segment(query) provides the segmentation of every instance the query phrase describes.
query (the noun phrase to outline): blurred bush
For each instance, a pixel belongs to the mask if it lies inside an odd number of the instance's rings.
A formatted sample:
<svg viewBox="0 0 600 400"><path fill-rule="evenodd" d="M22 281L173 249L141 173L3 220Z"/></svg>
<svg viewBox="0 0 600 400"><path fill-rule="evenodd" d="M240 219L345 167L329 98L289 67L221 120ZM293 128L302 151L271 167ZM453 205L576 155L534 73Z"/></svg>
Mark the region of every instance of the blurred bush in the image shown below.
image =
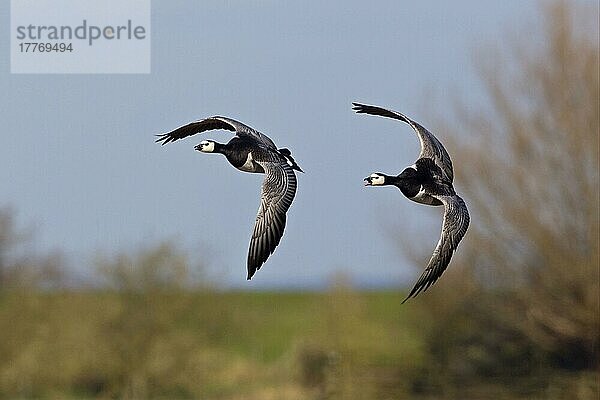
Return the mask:
<svg viewBox="0 0 600 400"><path fill-rule="evenodd" d="M31 229L20 228L17 224L14 210L8 207L0 208L0 290L36 287L42 289L63 287L66 283L66 272L63 266L65 262L60 252L56 251L42 255L36 254L33 247L33 234Z"/></svg>
<svg viewBox="0 0 600 400"><path fill-rule="evenodd" d="M488 48L478 52L478 66L489 100L488 105L458 104L457 120L440 128L440 132L455 132L449 147L457 168L459 190L465 193L473 222L453 264L441 283L420 299L433 325L427 335L430 361L423 375L424 387L448 388L433 393L450 398L481 398L491 390L509 397L591 399L599 396L598 375L600 364L599 260L599 188L598 147L600 110L597 13L573 3L556 2L543 4L542 47L528 35L516 35L511 48Z"/></svg>

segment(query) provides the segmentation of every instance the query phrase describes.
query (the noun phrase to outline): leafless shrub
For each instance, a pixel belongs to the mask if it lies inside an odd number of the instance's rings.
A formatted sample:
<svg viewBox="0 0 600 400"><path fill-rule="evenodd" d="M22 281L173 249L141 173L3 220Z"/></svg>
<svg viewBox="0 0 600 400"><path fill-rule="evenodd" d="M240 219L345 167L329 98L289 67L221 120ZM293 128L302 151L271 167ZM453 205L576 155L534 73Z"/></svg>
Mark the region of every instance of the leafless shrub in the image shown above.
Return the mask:
<svg viewBox="0 0 600 400"><path fill-rule="evenodd" d="M577 3L559 2L543 4L543 45L525 35L517 36L509 48L488 48L478 53L477 66L489 100L489 107L460 104L456 107L458 118L438 129L455 138L448 143L456 165L459 190L464 192L472 214L472 225L452 268L445 277L445 282L422 299L445 332L443 337L430 336L430 344L442 375L458 384L462 378L507 379L517 376L530 377L542 371L581 371L598 369L600 356L599 271L599 112L600 108L597 9L589 10ZM533 388L553 386L551 373Z"/></svg>

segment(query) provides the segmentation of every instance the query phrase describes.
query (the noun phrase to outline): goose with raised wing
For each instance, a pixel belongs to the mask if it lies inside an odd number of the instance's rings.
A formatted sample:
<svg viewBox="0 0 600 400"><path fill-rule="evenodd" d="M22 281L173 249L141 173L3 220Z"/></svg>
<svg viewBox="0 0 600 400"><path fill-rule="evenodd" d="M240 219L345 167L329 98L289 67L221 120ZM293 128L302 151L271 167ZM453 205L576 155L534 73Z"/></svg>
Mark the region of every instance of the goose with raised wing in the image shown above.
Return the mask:
<svg viewBox="0 0 600 400"><path fill-rule="evenodd" d="M269 137L240 122L226 117L215 116L187 124L167 133L158 136L156 141L162 145L200 133L211 130L226 130L235 132L235 136L226 144L210 140L203 140L194 148L198 151L206 153L222 153L233 167L245 172L266 174L262 186L260 204L252 236L250 242L247 260L247 277L249 281L274 251L282 237L286 223L286 214L291 205L296 193L297 185L297 179L294 171L302 171L293 158L290 151L285 148L278 149Z"/></svg>
<svg viewBox="0 0 600 400"><path fill-rule="evenodd" d="M421 150L418 158L414 164L406 168L398 175L388 175L381 173L374 173L364 179L365 186L395 186L409 199L422 204L434 206L445 206L440 239L424 271L404 301L416 296L421 292L426 290L435 283L446 269L459 243L466 233L470 220L468 209L464 201L455 191L453 184L453 168L451 160L446 150L440 141L430 132L418 123L401 113L375 106L353 103L353 110L357 112L396 119L409 124L416 133L419 139Z"/></svg>

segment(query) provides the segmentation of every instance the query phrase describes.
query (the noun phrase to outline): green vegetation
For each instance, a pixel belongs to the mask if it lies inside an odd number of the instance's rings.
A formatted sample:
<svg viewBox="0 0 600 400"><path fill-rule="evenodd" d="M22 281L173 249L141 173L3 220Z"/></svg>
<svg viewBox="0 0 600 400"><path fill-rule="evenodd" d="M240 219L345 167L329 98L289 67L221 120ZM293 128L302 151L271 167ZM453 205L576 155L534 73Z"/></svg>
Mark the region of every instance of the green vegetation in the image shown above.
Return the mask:
<svg viewBox="0 0 600 400"><path fill-rule="evenodd" d="M419 359L419 340L410 328L411 322L394 311L402 300L400 294L390 293L358 294L342 290L322 294L276 293L160 292L132 293L100 292L35 294L24 292L5 294L0 304L0 355L4 361L0 369L0 394L7 398L22 397L69 397L190 398L264 398L272 392L272 398L303 398L317 392L329 393L351 385L350 374L362 381L376 380L377 372L390 370L388 375L393 375L393 365L400 359Z"/></svg>
<svg viewBox="0 0 600 400"><path fill-rule="evenodd" d="M174 398L239 399L297 399L502 398L550 398L591 399L598 394L597 372L586 368L574 371L554 366L543 359L547 354L526 338L515 335L493 315L487 315L488 305L478 300L450 313L432 312L431 303L400 305L404 292L357 292L339 286L324 293L260 293L203 291L193 292L154 290L139 292L94 291L49 293L12 291L1 296L0 308L0 398Z"/></svg>

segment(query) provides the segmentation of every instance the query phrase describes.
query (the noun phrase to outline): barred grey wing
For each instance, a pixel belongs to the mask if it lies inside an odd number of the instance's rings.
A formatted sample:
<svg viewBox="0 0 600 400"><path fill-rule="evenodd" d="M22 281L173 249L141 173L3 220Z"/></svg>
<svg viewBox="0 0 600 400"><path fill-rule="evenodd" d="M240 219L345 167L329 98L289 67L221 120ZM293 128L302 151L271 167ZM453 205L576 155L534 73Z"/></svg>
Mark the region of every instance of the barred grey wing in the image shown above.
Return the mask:
<svg viewBox="0 0 600 400"><path fill-rule="evenodd" d="M247 279L251 279L254 274L275 250L283 235L286 223L286 214L294 199L297 187L297 182L295 174L291 167L284 160L256 161L264 168L266 175L262 187L260 204L249 248L247 264L248 272Z"/></svg>
<svg viewBox="0 0 600 400"><path fill-rule="evenodd" d="M444 208L444 214L441 232L441 236L426 268L406 298L403 302L407 301L409 298L417 296L421 291L425 291L438 280L447 267L455 250L465 234L469 225L470 219L469 213L466 205L463 199L456 194L451 196L431 195L443 202Z"/></svg>

